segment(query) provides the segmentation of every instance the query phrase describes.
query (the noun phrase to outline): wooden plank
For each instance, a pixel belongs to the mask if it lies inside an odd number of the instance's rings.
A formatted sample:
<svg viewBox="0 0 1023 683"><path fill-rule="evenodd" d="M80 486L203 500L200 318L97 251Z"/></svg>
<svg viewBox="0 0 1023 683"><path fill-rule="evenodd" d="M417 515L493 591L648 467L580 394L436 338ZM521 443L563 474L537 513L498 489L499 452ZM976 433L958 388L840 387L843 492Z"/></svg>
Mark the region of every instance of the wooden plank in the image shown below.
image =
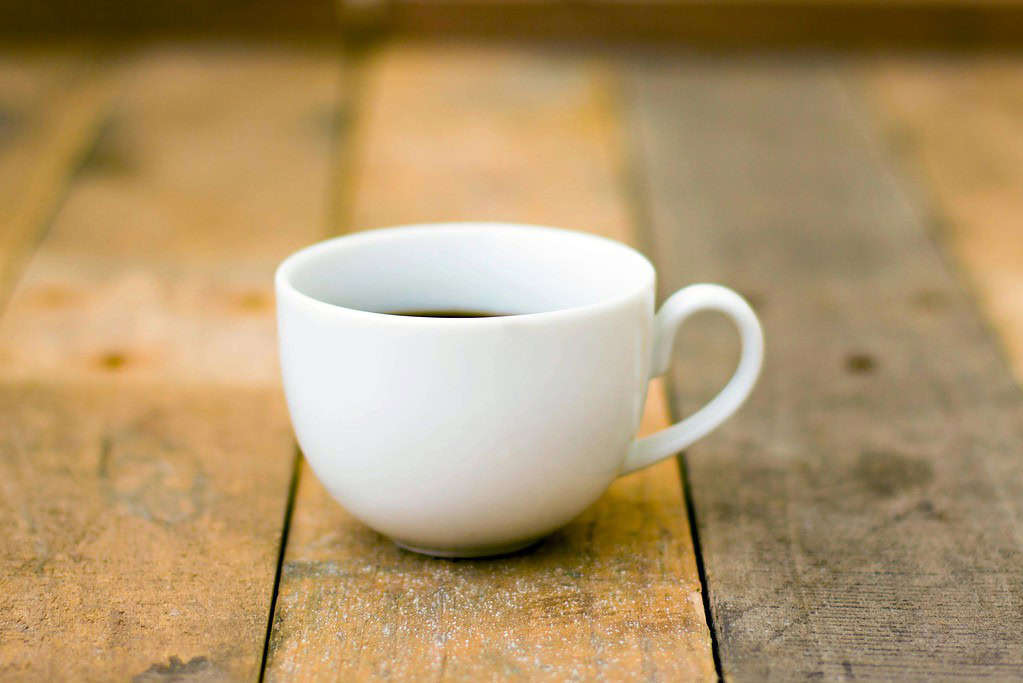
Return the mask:
<svg viewBox="0 0 1023 683"><path fill-rule="evenodd" d="M183 3L172 0L155 0L145 3L124 3L117 0L91 0L86 4L64 0L56 0L51 3L22 3L17 0L0 0L0 15L5 17L0 33L23 40L26 35L43 37L70 36L80 40L82 36L115 35L135 40L143 35L148 38L203 34L216 38L261 35L277 40L316 37L325 38L337 28L336 14L332 0L292 0L286 4L269 0L219 0Z"/></svg>
<svg viewBox="0 0 1023 683"><path fill-rule="evenodd" d="M285 255L322 235L332 139L339 119L335 82L341 72L334 56L242 52L198 46L147 55L124 74L126 96L83 165L43 250L36 257L9 309L11 321L0 339L0 374L13 378L106 379L225 383L276 386L278 379L271 276L274 266ZM259 97L252 88L273 87L275 97Z"/></svg>
<svg viewBox="0 0 1023 683"><path fill-rule="evenodd" d="M0 678L16 680L161 680L157 674L202 674L207 680L255 678L259 671L292 459L291 431L275 390L197 387L120 387L111 382L74 385L4 381L0 386L0 467L3 473L0 530L4 539L0 569Z"/></svg>
<svg viewBox="0 0 1023 683"><path fill-rule="evenodd" d="M1017 465L1023 442L1023 400L969 301L928 238L920 211L910 204L834 76L821 64L710 62L652 58L634 65L629 83L632 129L645 172L657 261L668 289L695 278L730 283L756 301L766 327L767 353L762 382L742 414L687 454L688 472L720 655L725 679L1018 677L1023 675L1023 529L1023 478ZM684 333L672 383L677 404L684 409L713 389L732 361L734 331L707 326Z"/></svg>
<svg viewBox="0 0 1023 683"><path fill-rule="evenodd" d="M1023 38L1023 4L1016 0L728 0L575 0L571 3L546 0L299 0L284 4L264 0L223 0L189 4L185 12L179 0L155 0L127 5L116 0L94 0L87 4L65 0L37 3L0 0L1 33L17 38L29 34L60 35L131 35L195 34L272 39L332 40L339 34L359 38L389 32L449 39L456 35L464 37L514 37L662 42L738 50L769 47L857 48L922 46L951 47L1002 45L1015 48Z"/></svg>
<svg viewBox="0 0 1023 683"><path fill-rule="evenodd" d="M953 60L885 59L858 70L854 78L870 103L885 137L901 161L901 167L924 186L923 195L933 203L941 238L946 241L953 257L961 263L1012 360L1017 379L1023 382L1023 242L1020 223L1023 216L1023 98L1023 60L1012 57L978 57Z"/></svg>
<svg viewBox="0 0 1023 683"><path fill-rule="evenodd" d="M91 51L36 48L0 52L0 294L1 303L14 284L19 269L54 213L69 179L81 157L95 137L115 95L112 80L106 77L104 65L97 64Z"/></svg>
<svg viewBox="0 0 1023 683"><path fill-rule="evenodd" d="M714 678L714 668L676 466L670 462L615 483L605 497L575 522L534 549L512 557L478 561L449 561L422 557L401 550L352 519L326 493L307 468L301 472L270 644L267 674L270 679L440 678L453 680L623 678L666 680ZM575 55L488 48L397 47L386 51L369 65L366 100L360 122L352 224L359 228L425 220L494 219L539 222L579 228L627 240L634 240L620 180L622 158L609 74L603 65ZM664 424L661 391L651 390L645 431Z"/></svg>
<svg viewBox="0 0 1023 683"><path fill-rule="evenodd" d="M128 59L118 75L124 94L106 130L75 179L47 237L28 267L0 324L0 538L0 677L27 679L253 679L259 675L294 457L294 443L277 383L270 287L273 266L287 251L322 234L340 68L336 55L190 46L150 49Z"/></svg>
<svg viewBox="0 0 1023 683"><path fill-rule="evenodd" d="M886 2L882 0L746 0L621 1L585 0L570 3L517 0L490 2L483 0L396 0L379 13L378 26L402 34L450 39L454 34L469 37L522 37L556 39L588 38L624 42L647 41L741 51L771 47L800 48L855 49L923 47L958 48L984 46L1018 47L1023 39L1023 5L1014 0L983 2L933 0Z"/></svg>

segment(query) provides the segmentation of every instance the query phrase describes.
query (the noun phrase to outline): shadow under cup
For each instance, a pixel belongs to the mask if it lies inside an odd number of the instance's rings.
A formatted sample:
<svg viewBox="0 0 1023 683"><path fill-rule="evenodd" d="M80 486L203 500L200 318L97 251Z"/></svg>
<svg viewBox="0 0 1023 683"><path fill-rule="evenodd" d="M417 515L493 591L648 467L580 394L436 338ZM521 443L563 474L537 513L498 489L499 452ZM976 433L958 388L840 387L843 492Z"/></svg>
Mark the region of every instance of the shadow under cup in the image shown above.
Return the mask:
<svg viewBox="0 0 1023 683"><path fill-rule="evenodd" d="M367 231L314 245L289 257L278 269L276 280L281 367L292 422L307 461L328 490L350 513L407 548L439 556L477 556L511 552L559 528L592 503L618 474L640 420L648 380L654 288L654 269L639 252L610 240L565 230L500 224L448 224ZM416 311L466 311L502 314L495 317L413 317L381 314Z"/></svg>

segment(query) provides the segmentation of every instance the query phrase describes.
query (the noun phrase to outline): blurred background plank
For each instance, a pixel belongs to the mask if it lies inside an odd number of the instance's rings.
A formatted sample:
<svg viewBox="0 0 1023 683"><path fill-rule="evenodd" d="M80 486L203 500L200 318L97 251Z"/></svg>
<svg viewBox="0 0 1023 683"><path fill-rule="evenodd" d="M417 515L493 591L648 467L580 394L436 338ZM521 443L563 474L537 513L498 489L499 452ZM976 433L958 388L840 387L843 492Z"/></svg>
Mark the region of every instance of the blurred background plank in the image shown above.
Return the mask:
<svg viewBox="0 0 1023 683"><path fill-rule="evenodd" d="M77 379L120 379L278 386L271 274L279 259L323 233L333 140L340 117L336 84L341 68L335 53L317 55L266 50L248 51L206 45L146 50L121 72L122 102L109 115L80 167L41 252L37 254L9 308L0 350L4 376L66 381Z"/></svg>
<svg viewBox="0 0 1023 683"><path fill-rule="evenodd" d="M579 519L532 550L508 558L478 561L438 560L402 551L352 518L331 499L307 467L302 468L285 557L268 658L268 678L277 680L442 678L446 680L644 678L656 680L714 679L714 667L676 465L670 461L615 483L607 494ZM357 126L350 224L357 229L424 220L510 220L572 227L636 242L623 180L623 152L611 75L604 63L573 53L525 50L394 46L373 57L368 66L364 107ZM663 426L666 417L660 385L652 385L644 432Z"/></svg>
<svg viewBox="0 0 1023 683"><path fill-rule="evenodd" d="M277 35L323 35L337 31L337 16L332 0L290 0L286 3L275 0L153 0L149 2L127 2L123 0L87 0L83 2L60 0L50 3L35 3L18 0L0 0L0 16L5 17L0 32L14 39L24 39L33 35L71 36L78 40L84 36L117 35L127 38L138 38L140 32L155 33L177 32L204 33L209 37L258 33Z"/></svg>
<svg viewBox="0 0 1023 683"><path fill-rule="evenodd" d="M900 168L923 190L920 199L933 206L935 228L956 262L962 265L1005 345L1019 380L1023 383L1023 61L1002 55L951 60L887 58L858 69L856 85L866 96L881 124L885 139L901 163Z"/></svg>
<svg viewBox="0 0 1023 683"><path fill-rule="evenodd" d="M106 64L98 63L90 50L64 50L37 47L30 49L0 51L0 307L4 302L33 244L40 239L62 198L67 182L94 138L111 105L116 90Z"/></svg>
<svg viewBox="0 0 1023 683"><path fill-rule="evenodd" d="M274 264L288 252L322 234L339 93L340 60L333 51L317 54L190 45L186 48L153 48L125 56L116 77L121 96L79 168L50 229L14 293L0 325L0 533L4 541L0 587L0 675L29 679L162 680L187 674L202 679L254 679L260 671L294 457L293 439L278 386L274 345L271 281Z"/></svg>
<svg viewBox="0 0 1023 683"><path fill-rule="evenodd" d="M569 39L595 39L628 42L652 41L705 48L741 50L770 47L865 48L939 45L943 47L987 45L1020 45L1023 40L1023 4L1015 0L894 0L584 0L580 1L506 0L397 0L377 10L379 30L392 30L402 35L444 37L453 35ZM366 11L353 16L366 25ZM364 4L352 1L351 5L362 10ZM353 12L342 14L342 25Z"/></svg>
<svg viewBox="0 0 1023 683"><path fill-rule="evenodd" d="M295 0L286 3L267 0L153 0L143 3L126 3L121 0L59 1L40 3L0 0L1 33L9 36L115 34L134 37L141 35L200 34L223 37L256 36L304 41L386 34L449 39L454 36L654 41L702 47L738 49L791 46L832 48L1016 46L1023 44L1023 3L1018 0L397 0Z"/></svg>
<svg viewBox="0 0 1023 683"><path fill-rule="evenodd" d="M637 64L630 80L630 117L645 171L656 257L666 290L697 278L733 283L757 301L769 341L764 376L748 407L733 421L687 453L689 482L724 676L733 679L873 677L877 678L1016 677L1023 675L1020 605L1023 601L1023 480L1017 462L1023 442L1020 392L968 299L928 238L921 214L896 185L882 149L830 70L811 62L739 63L653 59ZM673 383L676 408L685 413L718 385L732 364L734 331L708 323L682 335Z"/></svg>

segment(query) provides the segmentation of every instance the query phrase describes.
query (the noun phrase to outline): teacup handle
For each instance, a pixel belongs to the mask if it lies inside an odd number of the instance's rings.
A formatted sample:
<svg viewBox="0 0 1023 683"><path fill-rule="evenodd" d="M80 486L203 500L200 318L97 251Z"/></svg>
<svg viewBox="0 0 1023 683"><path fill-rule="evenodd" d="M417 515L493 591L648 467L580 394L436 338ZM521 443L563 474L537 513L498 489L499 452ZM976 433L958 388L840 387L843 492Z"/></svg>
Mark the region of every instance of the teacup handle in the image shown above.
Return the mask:
<svg viewBox="0 0 1023 683"><path fill-rule="evenodd" d="M739 408L748 396L756 382L762 363L764 344L761 326L753 310L743 298L730 289L715 284L697 284L680 289L664 303L655 317L651 377L660 376L666 372L670 364L675 337L678 329L691 314L704 310L720 311L732 319L738 328L742 346L740 359L735 373L719 394L697 412L675 424L654 434L634 441L624 463L621 474L628 474L664 459L684 449L716 428Z"/></svg>

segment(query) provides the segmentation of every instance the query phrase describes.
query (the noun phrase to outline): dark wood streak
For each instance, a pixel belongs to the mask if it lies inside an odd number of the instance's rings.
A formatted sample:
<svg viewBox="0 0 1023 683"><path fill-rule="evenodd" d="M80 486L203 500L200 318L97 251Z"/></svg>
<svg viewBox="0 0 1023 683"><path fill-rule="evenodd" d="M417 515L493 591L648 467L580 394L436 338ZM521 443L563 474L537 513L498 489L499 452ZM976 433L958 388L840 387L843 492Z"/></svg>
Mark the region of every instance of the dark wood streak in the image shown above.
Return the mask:
<svg viewBox="0 0 1023 683"><path fill-rule="evenodd" d="M15 135L21 124L21 119L17 111L12 108L6 106L0 101L0 149L10 141Z"/></svg>
<svg viewBox="0 0 1023 683"><path fill-rule="evenodd" d="M760 309L768 342L764 375L751 401L729 424L691 450L687 465L725 679L1023 677L1023 479L1017 462L1023 446L1023 399L963 289L940 257L917 210L907 203L876 143L826 68L811 64L647 60L633 65L627 81L632 135L643 170L663 293L702 279L761 293L771 304ZM685 413L717 389L735 361L734 331L710 319L682 332L672 377L675 402Z"/></svg>

